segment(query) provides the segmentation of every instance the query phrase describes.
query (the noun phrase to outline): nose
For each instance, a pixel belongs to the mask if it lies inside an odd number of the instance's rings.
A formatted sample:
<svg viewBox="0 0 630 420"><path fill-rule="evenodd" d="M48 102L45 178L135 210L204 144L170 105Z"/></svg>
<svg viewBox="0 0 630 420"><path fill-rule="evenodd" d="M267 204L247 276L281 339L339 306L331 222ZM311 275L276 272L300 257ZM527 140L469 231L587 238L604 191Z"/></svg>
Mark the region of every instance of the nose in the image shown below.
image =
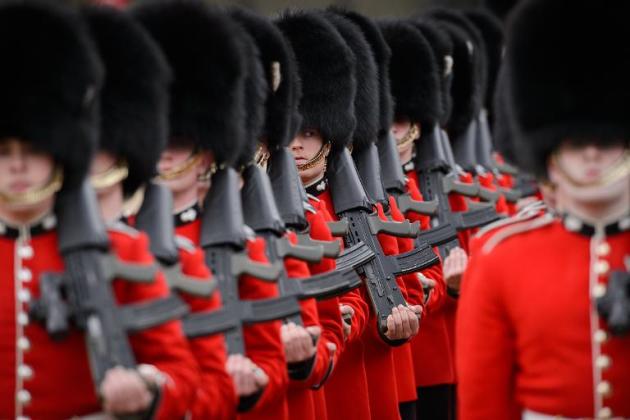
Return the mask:
<svg viewBox="0 0 630 420"><path fill-rule="evenodd" d="M303 148L303 146L300 140L299 135L292 140L292 141L289 146L292 151L296 151L304 149Z"/></svg>
<svg viewBox="0 0 630 420"><path fill-rule="evenodd" d="M600 156L600 151L596 146L592 145L587 145L584 149L584 150L583 154L586 159L586 160L591 161L597 160Z"/></svg>
<svg viewBox="0 0 630 420"><path fill-rule="evenodd" d="M16 145L11 149L10 158L10 170L15 173L19 173L25 171L27 164L27 158L26 154L20 145Z"/></svg>

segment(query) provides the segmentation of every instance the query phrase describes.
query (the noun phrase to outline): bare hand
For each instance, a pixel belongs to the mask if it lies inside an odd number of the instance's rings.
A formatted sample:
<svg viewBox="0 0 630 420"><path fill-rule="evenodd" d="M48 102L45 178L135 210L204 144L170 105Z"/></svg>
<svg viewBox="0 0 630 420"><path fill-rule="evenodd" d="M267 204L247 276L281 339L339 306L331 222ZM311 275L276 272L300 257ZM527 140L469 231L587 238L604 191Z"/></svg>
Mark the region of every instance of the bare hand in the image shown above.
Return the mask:
<svg viewBox="0 0 630 420"><path fill-rule="evenodd" d="M416 273L418 279L424 292L424 303L426 304L429 300L437 283L436 281L427 277L421 273Z"/></svg>
<svg viewBox="0 0 630 420"><path fill-rule="evenodd" d="M248 357L238 354L228 356L226 364L226 371L232 378L234 385L235 392L238 397L248 396L256 393L262 390L268 384L269 380L267 374L252 361Z"/></svg>
<svg viewBox="0 0 630 420"><path fill-rule="evenodd" d="M294 323L290 322L283 325L281 329L281 336L284 346L287 363L294 363L306 361L315 355L317 348L316 342L321 333L321 328L317 326L309 327L305 328Z"/></svg>
<svg viewBox="0 0 630 420"><path fill-rule="evenodd" d="M351 332L352 325L352 319L354 316L354 309L350 306L341 303L339 307L342 319L342 323L343 331L344 341L347 340Z"/></svg>
<svg viewBox="0 0 630 420"><path fill-rule="evenodd" d="M386 337L392 340L402 340L407 339L417 334L419 326L419 320L415 312L411 309L403 305L393 308L392 313L387 319L387 328Z"/></svg>
<svg viewBox="0 0 630 420"><path fill-rule="evenodd" d="M448 288L458 293L460 290L462 276L466 269L468 262L468 257L462 248L457 247L452 249L450 253L446 258L443 265L443 271L446 282Z"/></svg>
<svg viewBox="0 0 630 420"><path fill-rule="evenodd" d="M141 412L148 409L153 399L153 394L149 389L146 381L136 370L120 367L116 367L107 371L104 379L100 387L100 394L103 401L103 409L106 413L113 414L128 414Z"/></svg>

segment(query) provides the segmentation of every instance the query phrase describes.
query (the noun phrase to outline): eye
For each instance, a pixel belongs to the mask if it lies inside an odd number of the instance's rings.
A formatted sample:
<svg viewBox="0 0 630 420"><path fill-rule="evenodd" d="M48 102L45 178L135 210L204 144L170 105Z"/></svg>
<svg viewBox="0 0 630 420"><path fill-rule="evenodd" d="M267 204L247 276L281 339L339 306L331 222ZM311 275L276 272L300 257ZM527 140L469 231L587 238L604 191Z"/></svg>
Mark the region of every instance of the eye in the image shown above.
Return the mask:
<svg viewBox="0 0 630 420"><path fill-rule="evenodd" d="M312 130L307 130L303 132L304 137L305 137L309 138L314 136L315 134L316 133Z"/></svg>

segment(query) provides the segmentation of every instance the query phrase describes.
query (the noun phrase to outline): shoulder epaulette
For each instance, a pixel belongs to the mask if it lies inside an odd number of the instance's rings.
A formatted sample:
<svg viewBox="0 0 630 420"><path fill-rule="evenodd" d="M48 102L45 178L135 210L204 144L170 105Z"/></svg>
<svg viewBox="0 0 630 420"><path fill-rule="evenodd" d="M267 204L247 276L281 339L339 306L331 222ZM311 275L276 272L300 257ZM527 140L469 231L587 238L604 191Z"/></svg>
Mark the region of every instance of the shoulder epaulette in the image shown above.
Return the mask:
<svg viewBox="0 0 630 420"><path fill-rule="evenodd" d="M528 220L514 223L496 231L485 243L482 248L482 253L487 254L491 252L494 248L507 239L514 236L537 229L541 228L550 224L555 220L555 216L551 213L546 213L542 215Z"/></svg>
<svg viewBox="0 0 630 420"><path fill-rule="evenodd" d="M475 233L474 237L479 238L498 228L505 227L517 223L532 219L540 215L543 210L546 210L546 205L541 201L537 201L525 207L513 216L500 219L481 228Z"/></svg>

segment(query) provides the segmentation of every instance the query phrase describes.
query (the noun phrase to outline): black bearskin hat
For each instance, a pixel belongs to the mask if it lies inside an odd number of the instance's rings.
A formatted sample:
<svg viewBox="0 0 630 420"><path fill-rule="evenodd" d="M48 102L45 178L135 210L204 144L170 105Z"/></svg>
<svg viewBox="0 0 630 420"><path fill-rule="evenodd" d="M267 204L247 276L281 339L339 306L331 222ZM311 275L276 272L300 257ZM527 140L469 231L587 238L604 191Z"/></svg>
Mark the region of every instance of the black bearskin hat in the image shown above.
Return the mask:
<svg viewBox="0 0 630 420"><path fill-rule="evenodd" d="M0 139L17 138L31 142L36 148L51 154L56 162L64 168L65 187L77 185L86 175L98 138L98 98L103 78L103 69L86 27L78 13L51 2L25 1L5 1L0 4L0 55L3 59L0 68L0 90L2 97L0 108Z"/></svg>
<svg viewBox="0 0 630 420"><path fill-rule="evenodd" d="M627 18L630 14L630 2L619 0L601 2L593 0L578 1L560 0L527 0L520 3L513 12L508 23L505 63L508 67L508 94L511 101L517 135L518 156L524 156L523 168L539 176L545 176L547 159L562 140L591 141L601 144L623 141L627 147L630 136L630 121L628 114L630 99L630 53L628 45L630 34Z"/></svg>
<svg viewBox="0 0 630 420"><path fill-rule="evenodd" d="M445 127L448 123L452 110L453 102L451 94L451 90L453 74L453 42L447 32L435 23L425 19L421 20L416 19L411 22L422 34L429 43L432 49L439 68L440 90L440 100L441 110L439 122L441 127Z"/></svg>
<svg viewBox="0 0 630 420"><path fill-rule="evenodd" d="M475 49L475 45L466 32L456 25L449 22L440 22L439 25L448 33L453 44L453 76L451 88L451 95L453 103L452 110L447 126L451 139L456 139L465 132L471 122L480 112L484 93L478 77L480 69L477 64L479 52Z"/></svg>
<svg viewBox="0 0 630 420"><path fill-rule="evenodd" d="M344 147L351 143L356 123L354 112L354 99L356 91L355 68L355 59L354 55L334 26L325 19L321 13L289 12L280 17L276 22L278 26L292 46L298 65L298 73L302 82L302 96L299 108L302 119L302 128L317 128L325 140L331 142L332 148L337 149Z"/></svg>
<svg viewBox="0 0 630 420"><path fill-rule="evenodd" d="M465 12L469 20L477 27L483 38L485 46L487 69L487 82L485 100L485 105L491 116L493 113L493 101L495 88L500 65L502 61L504 45L504 37L502 23L492 14L482 9L476 9Z"/></svg>
<svg viewBox="0 0 630 420"><path fill-rule="evenodd" d="M439 120L441 111L440 104L440 90L439 69L432 48L419 30L406 21L383 21L379 24L392 53L390 68L391 88L395 103L395 119L408 118L413 122L418 122L432 128Z"/></svg>
<svg viewBox="0 0 630 420"><path fill-rule="evenodd" d="M371 48L360 29L354 24L343 16L330 11L323 14L335 27L355 56L356 64L355 68L356 92L354 103L354 109L356 120L356 125L352 140L353 150L359 151L377 141L379 129L379 97L378 74L375 60Z"/></svg>
<svg viewBox="0 0 630 420"><path fill-rule="evenodd" d="M514 8L518 1L519 0L483 0L483 6L487 9L494 13L499 19L505 20L510 12Z"/></svg>
<svg viewBox="0 0 630 420"><path fill-rule="evenodd" d="M512 112L510 108L511 104L507 95L508 74L505 66L502 66L497 77L497 82L495 91L495 95L493 99L495 112L492 125L493 141L495 149L508 161L513 164L518 164L514 143L515 137L512 120L513 116Z"/></svg>
<svg viewBox="0 0 630 420"><path fill-rule="evenodd" d="M101 131L99 147L127 161L130 175L123 181L123 189L126 195L132 194L137 188L155 175L157 162L168 140L168 89L171 78L170 69L162 52L141 26L128 15L114 8L93 6L83 9L84 14L106 70L106 76L100 100L101 114Z"/></svg>
<svg viewBox="0 0 630 420"><path fill-rule="evenodd" d="M132 9L132 13L148 31L162 49L173 71L174 79L170 92L170 142L192 142L199 148L212 151L218 164L233 164L237 158L244 141L245 101L245 77L248 72L241 27L229 18L227 14L211 7L199 0L159 0L142 3Z"/></svg>
<svg viewBox="0 0 630 420"><path fill-rule="evenodd" d="M294 54L287 41L277 27L268 19L241 8L233 8L230 15L246 28L257 44L268 87L268 94L265 106L266 120L262 136L270 149L287 146L291 141L296 133L291 127L291 118L297 114L301 91Z"/></svg>
<svg viewBox="0 0 630 420"><path fill-rule="evenodd" d="M268 86L257 45L251 35L243 28L243 31L239 34L243 39L247 62L247 73L245 81L245 93L246 97L245 108L246 114L244 122L245 132L245 139L237 158L236 165L239 168L246 166L253 162L254 156L263 132L265 121L265 104L268 94Z"/></svg>

